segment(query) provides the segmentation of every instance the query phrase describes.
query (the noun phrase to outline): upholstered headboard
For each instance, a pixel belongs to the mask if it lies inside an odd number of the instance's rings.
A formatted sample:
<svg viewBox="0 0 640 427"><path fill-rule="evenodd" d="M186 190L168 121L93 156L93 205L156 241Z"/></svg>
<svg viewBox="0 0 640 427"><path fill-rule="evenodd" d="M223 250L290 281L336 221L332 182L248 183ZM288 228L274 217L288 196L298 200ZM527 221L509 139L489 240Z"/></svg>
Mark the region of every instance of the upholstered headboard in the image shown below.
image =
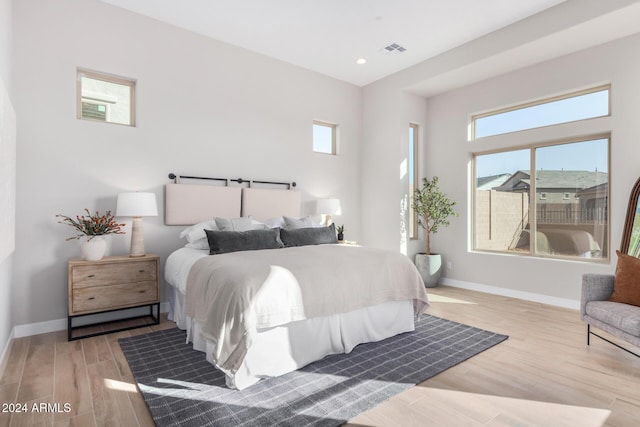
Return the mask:
<svg viewBox="0 0 640 427"><path fill-rule="evenodd" d="M239 217L241 213L241 188L224 186L184 184L170 184L165 185L165 225L190 225L212 219L216 216L231 218Z"/></svg>
<svg viewBox="0 0 640 427"><path fill-rule="evenodd" d="M257 188L242 188L242 216L250 216L259 221L281 216L300 217L300 192L296 190L266 189Z"/></svg>
<svg viewBox="0 0 640 427"><path fill-rule="evenodd" d="M177 182L165 185L165 225L191 225L218 217L234 218L242 216L251 216L257 220L264 220L281 216L299 217L301 208L300 203L300 192L291 188L296 186L296 183L261 181L249 181L241 179L209 178L186 176L177 176L173 173L168 176ZM225 185L189 184L178 183L180 178L221 182ZM253 188L252 184L276 186L285 186L289 189L261 188ZM232 183L239 184L234 186L229 185Z"/></svg>

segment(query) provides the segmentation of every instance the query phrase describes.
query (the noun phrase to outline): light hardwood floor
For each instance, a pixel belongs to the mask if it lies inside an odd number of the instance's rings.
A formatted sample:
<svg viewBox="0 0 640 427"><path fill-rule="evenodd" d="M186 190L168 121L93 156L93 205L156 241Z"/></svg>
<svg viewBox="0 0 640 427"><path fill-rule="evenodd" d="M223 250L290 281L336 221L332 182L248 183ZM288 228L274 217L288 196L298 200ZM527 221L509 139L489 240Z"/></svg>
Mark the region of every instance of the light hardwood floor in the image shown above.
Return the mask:
<svg viewBox="0 0 640 427"><path fill-rule="evenodd" d="M626 426L640 426L640 359L596 338L586 347L586 326L580 322L577 311L448 287L438 287L429 291L432 301L429 314L509 335L508 340L387 401L350 421L349 426ZM173 323L164 320L160 325L70 342L66 342L66 331L16 339L13 343L0 386L0 403L20 403L32 408L33 403L59 403L61 412L0 413L0 426L152 426L153 422L142 398L135 388L131 373L117 342L117 338L173 327ZM69 404L70 412L64 412L64 402Z"/></svg>

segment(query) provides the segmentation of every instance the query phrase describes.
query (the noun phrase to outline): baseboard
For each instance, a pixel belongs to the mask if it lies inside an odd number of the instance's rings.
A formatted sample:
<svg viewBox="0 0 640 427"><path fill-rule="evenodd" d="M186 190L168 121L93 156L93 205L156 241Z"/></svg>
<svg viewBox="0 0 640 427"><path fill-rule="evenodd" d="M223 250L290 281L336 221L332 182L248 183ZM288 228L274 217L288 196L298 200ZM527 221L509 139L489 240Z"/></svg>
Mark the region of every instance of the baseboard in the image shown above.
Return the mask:
<svg viewBox="0 0 640 427"><path fill-rule="evenodd" d="M12 331L11 338L17 338L35 335L63 330L67 330L67 318L35 323L14 326ZM168 302L164 302L160 304L160 312L165 313L169 311L170 303Z"/></svg>
<svg viewBox="0 0 640 427"><path fill-rule="evenodd" d="M546 295L522 291L475 283L450 279L442 277L441 282L443 285L477 291L492 294L510 297L518 299L541 303L571 309L579 310L580 305L580 301L576 300L554 297Z"/></svg>
<svg viewBox="0 0 640 427"><path fill-rule="evenodd" d="M4 378L4 373L8 362L8 358L12 347L14 335L14 330L12 329L8 338L3 352L0 361L0 379Z"/></svg>

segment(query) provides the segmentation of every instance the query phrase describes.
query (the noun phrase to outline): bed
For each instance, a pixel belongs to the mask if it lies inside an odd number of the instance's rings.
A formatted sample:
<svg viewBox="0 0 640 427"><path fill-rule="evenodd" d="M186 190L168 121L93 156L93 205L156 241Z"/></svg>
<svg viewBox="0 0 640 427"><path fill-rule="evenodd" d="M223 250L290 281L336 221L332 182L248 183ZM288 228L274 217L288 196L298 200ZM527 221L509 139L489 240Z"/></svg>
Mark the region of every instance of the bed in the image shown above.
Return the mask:
<svg viewBox="0 0 640 427"><path fill-rule="evenodd" d="M189 214L188 222L201 221L183 230L181 235L187 239L187 244L170 255L165 264L165 279L171 287L170 319L187 332L187 340L196 350L204 351L206 359L226 374L227 387L243 389L266 377L283 375L331 354L350 352L357 344L381 340L414 329L414 321L428 307L428 299L420 275L407 257L397 252L337 244L334 229L316 226L307 218L300 218L300 196L296 190L284 190L203 186L194 190L177 187L186 184L169 184L166 193L167 212L172 211L170 222L185 225L180 210ZM208 197L225 201L223 210L220 203L210 203L201 217L194 214ZM238 239L250 239L249 250L226 250L228 245L238 245ZM194 200L174 196L182 191L199 193ZM253 249L254 242L263 240L258 249ZM180 209L171 204L180 199ZM221 251L215 255L209 255L215 248ZM333 240L327 238L333 232Z"/></svg>

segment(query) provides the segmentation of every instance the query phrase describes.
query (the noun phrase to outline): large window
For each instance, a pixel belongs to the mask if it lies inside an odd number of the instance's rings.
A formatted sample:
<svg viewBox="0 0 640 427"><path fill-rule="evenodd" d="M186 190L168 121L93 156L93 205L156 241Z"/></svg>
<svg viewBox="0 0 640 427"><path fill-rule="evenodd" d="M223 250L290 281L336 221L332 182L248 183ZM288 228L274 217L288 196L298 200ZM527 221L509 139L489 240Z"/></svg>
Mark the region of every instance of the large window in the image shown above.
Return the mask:
<svg viewBox="0 0 640 427"><path fill-rule="evenodd" d="M479 114L472 117L472 139L546 126L605 116L610 114L609 100L610 86L603 86L583 91L577 92L533 102L483 114Z"/></svg>
<svg viewBox="0 0 640 427"><path fill-rule="evenodd" d="M318 121L313 121L313 151L315 152L334 155L337 154L337 138L336 133L337 127L335 124Z"/></svg>
<svg viewBox="0 0 640 427"><path fill-rule="evenodd" d="M525 149L517 149L474 155L475 178L474 205L474 249L565 258L608 258L609 238L608 216L609 186L609 135L600 135L589 138L552 144L534 145Z"/></svg>
<svg viewBox="0 0 640 427"><path fill-rule="evenodd" d="M106 74L78 69L77 74L77 117L81 119L135 126L135 81Z"/></svg>

